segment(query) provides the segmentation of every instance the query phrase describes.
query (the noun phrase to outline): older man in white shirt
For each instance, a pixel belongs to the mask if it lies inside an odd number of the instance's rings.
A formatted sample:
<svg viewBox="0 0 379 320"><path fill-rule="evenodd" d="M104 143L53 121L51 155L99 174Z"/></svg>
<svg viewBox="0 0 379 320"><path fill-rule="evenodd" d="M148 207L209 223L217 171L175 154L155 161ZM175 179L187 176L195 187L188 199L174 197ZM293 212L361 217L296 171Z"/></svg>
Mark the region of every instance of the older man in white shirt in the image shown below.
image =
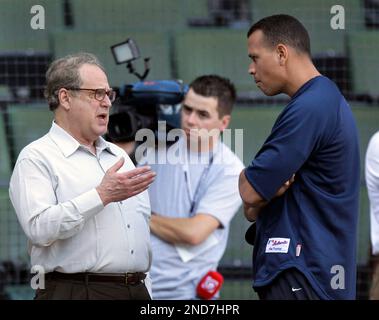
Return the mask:
<svg viewBox="0 0 379 320"><path fill-rule="evenodd" d="M28 238L32 266L40 265L45 273L45 288L38 288L35 299L150 299L150 281L146 275L151 265L151 253L149 233L150 207L146 189L153 182L155 175L148 167L135 168L129 157L122 149L104 140L101 136L106 132L111 104L115 98L115 93L109 86L106 74L96 58L89 53L81 53L54 60L46 74L47 81L46 94L50 109L54 112L54 121L50 130L46 135L25 147L20 153L11 178L9 194L19 221Z"/></svg>

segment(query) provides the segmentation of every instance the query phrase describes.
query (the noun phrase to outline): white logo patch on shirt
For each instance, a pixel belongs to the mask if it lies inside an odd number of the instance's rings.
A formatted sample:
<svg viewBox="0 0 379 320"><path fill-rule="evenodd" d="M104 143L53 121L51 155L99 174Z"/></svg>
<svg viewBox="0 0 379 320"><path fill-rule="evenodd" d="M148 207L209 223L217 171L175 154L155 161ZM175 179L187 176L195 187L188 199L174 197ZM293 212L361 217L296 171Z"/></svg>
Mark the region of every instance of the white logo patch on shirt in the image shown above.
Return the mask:
<svg viewBox="0 0 379 320"><path fill-rule="evenodd" d="M288 253L289 246L290 242L290 239L288 238L269 238L268 242L267 243L265 253Z"/></svg>

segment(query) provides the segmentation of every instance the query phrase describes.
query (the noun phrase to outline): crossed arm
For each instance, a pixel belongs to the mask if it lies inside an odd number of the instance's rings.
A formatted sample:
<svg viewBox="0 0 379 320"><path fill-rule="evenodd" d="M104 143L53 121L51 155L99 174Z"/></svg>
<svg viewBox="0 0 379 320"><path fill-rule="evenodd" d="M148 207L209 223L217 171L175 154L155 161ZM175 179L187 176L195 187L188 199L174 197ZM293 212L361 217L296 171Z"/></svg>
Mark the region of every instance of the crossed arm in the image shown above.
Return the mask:
<svg viewBox="0 0 379 320"><path fill-rule="evenodd" d="M154 212L152 212L150 223L151 232L158 237L167 242L174 244L182 244L197 245L203 242L215 230L220 226L220 221L208 214L199 213L192 217L186 218L175 218L162 216ZM268 202L263 199L255 190L247 180L243 170L240 175L239 182L239 189L242 200L243 200L245 216L247 220L252 221L256 220L260 211ZM294 181L294 174L277 192L275 196L277 197L283 195Z"/></svg>
<svg viewBox="0 0 379 320"><path fill-rule="evenodd" d="M215 230L220 226L220 222L214 217L208 214L203 214L199 213L192 217L186 218L175 218L162 216L156 213L152 212L150 223L151 232L158 237L167 242L174 244L182 244L197 245L201 243Z"/></svg>
<svg viewBox="0 0 379 320"><path fill-rule="evenodd" d="M257 218L262 208L268 204L268 201L266 201L260 196L246 178L245 173L245 169L240 173L239 180L239 187L240 195L243 201L244 208L244 212L245 216L248 221L255 221ZM283 195L294 181L295 175L294 173L291 178L283 184L283 186L279 188L275 196L276 197Z"/></svg>

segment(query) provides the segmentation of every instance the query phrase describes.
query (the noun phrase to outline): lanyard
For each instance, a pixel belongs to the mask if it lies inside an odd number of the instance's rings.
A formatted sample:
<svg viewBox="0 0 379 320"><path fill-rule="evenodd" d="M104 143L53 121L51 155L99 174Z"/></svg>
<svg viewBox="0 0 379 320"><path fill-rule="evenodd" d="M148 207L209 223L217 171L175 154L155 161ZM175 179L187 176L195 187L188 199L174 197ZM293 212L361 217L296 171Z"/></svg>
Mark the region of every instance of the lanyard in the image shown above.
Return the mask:
<svg viewBox="0 0 379 320"><path fill-rule="evenodd" d="M184 170L185 178L189 199L191 203L190 212L190 216L192 216L196 213L194 211L197 204L201 197L201 188L206 179L207 176L210 168L213 162L214 155L212 153L209 159L208 165L205 167L203 171L197 184L196 189L194 195L192 195L192 188L191 186L188 162Z"/></svg>

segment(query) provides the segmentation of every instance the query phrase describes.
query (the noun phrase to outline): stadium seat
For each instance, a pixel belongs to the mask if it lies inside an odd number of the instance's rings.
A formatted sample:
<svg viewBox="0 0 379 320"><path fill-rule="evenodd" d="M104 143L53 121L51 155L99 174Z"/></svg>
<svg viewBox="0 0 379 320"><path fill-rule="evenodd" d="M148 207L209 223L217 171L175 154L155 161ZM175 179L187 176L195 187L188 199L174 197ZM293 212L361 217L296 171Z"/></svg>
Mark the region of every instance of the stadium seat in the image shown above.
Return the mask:
<svg viewBox="0 0 379 320"><path fill-rule="evenodd" d="M7 261L11 260L16 261L21 261L19 260L27 261L28 257L27 252L27 242L26 237L19 223L15 214L9 198L8 191L8 187L0 187L0 261Z"/></svg>
<svg viewBox="0 0 379 320"><path fill-rule="evenodd" d="M30 286L30 282L26 284L20 285L10 285L5 288L5 291L7 295L8 295L10 300L33 300L35 295L35 290Z"/></svg>
<svg viewBox="0 0 379 320"><path fill-rule="evenodd" d="M283 107L273 106L263 106L261 107L236 107L233 111L230 127L232 130L232 146L234 146L235 136L235 129L243 129L243 150L244 152L242 160L245 166L249 165L269 134L276 119ZM237 266L242 266L251 265L252 246L247 243L244 238L245 233L251 223L244 218L242 206L231 222L228 244L220 265ZM233 152L236 150L232 148Z"/></svg>
<svg viewBox="0 0 379 320"><path fill-rule="evenodd" d="M76 0L71 2L73 18L73 28L77 31L114 31L118 32L143 31L151 31L155 29L162 31L169 31L178 29L183 27L186 23L181 9L182 1L174 0L114 0L110 3L106 3L101 0Z"/></svg>
<svg viewBox="0 0 379 320"><path fill-rule="evenodd" d="M7 53L17 51L27 51L31 52L36 51L49 52L49 32L63 27L63 13L61 1L39 0L41 1L25 0L17 0L17 6L14 0L1 0L0 21L0 53ZM31 12L31 8L37 4L43 7L45 11L45 29L34 30L31 26L31 21L35 14Z"/></svg>
<svg viewBox="0 0 379 320"><path fill-rule="evenodd" d="M255 22L266 16L276 14L289 14L294 16L300 20L306 27L310 35L311 41L311 48L313 54L325 53L346 55L346 42L345 44L346 33L352 30L358 30L363 29L363 7L360 1L354 0L343 0L339 1L331 0L293 0L289 6L288 1L278 0L251 0L251 6L253 21ZM345 10L345 29L332 30L330 21L335 14L331 13L331 7L338 4L343 6Z"/></svg>
<svg viewBox="0 0 379 320"><path fill-rule="evenodd" d="M176 63L177 77L187 83L193 80L198 76L206 74L217 74L231 79L234 83L239 91L249 91L253 90L258 91L252 78L248 73L248 68L249 62L247 50L246 31L222 29L218 30L204 29L193 31L187 31L177 34L175 38Z"/></svg>
<svg viewBox="0 0 379 320"><path fill-rule="evenodd" d="M204 18L208 18L209 16L209 11L208 4L209 0L194 0L190 1L184 0L178 0L181 1L181 9L183 16L184 16L188 19Z"/></svg>
<svg viewBox="0 0 379 320"><path fill-rule="evenodd" d="M13 134L14 151L16 156L17 157L22 148L31 142L45 135L50 129L53 117L53 113L48 108L47 104L15 104L13 105L9 105L9 118Z"/></svg>
<svg viewBox="0 0 379 320"><path fill-rule="evenodd" d="M251 277L247 279L243 279L235 278L226 279L221 289L220 294L220 299L223 300L258 300L258 296L252 287L252 281Z"/></svg>
<svg viewBox="0 0 379 320"><path fill-rule="evenodd" d="M13 133L14 152L16 157L24 146L48 132L52 119L52 114L48 109L47 105L26 104L24 105L9 105L8 108L10 125ZM5 176L7 179L5 184L0 185L0 260L11 260L15 261L27 259L26 249L27 250L26 238L18 222L9 199L8 193L9 171L9 163L4 165L7 169ZM2 147L7 145L1 142L1 163L3 160L3 153ZM6 149L4 155L7 155Z"/></svg>
<svg viewBox="0 0 379 320"><path fill-rule="evenodd" d="M357 263L363 265L367 265L368 261L369 263L370 251L370 207L367 190L366 186L362 185L360 189L360 207L358 224L357 251Z"/></svg>
<svg viewBox="0 0 379 320"><path fill-rule="evenodd" d="M369 203L365 181L365 157L369 140L379 129L378 125L379 113L379 109L365 105L353 104L352 109L356 120L358 131L360 150L361 181L360 198L360 212L358 230L358 242L357 263L364 265L369 261L370 237Z"/></svg>
<svg viewBox="0 0 379 320"><path fill-rule="evenodd" d="M109 81L111 86L119 86L123 84L137 82L138 80L134 75L130 75L127 70L125 65L116 65L110 47L115 44L125 41L128 38L133 38L140 49L141 57L138 61L134 62L137 72L142 73L144 69L143 62L143 57L151 57L150 66L151 70L147 80L171 79L169 38L163 34L151 32L147 33L133 32L126 31L121 33L77 32L62 32L54 35L53 47L53 51L56 58L72 53L82 51L90 52L96 55L105 67L107 71Z"/></svg>
<svg viewBox="0 0 379 320"><path fill-rule="evenodd" d="M8 260L7 259L8 252L6 243L8 242L7 238L8 230L7 222L8 216L7 214L9 198L8 194L8 190L7 188L3 186L4 187L0 187L0 261L4 260Z"/></svg>
<svg viewBox="0 0 379 320"><path fill-rule="evenodd" d="M360 149L361 180L364 180L364 172L365 156L367 148L369 141L375 132L379 131L378 121L379 117L379 108L373 108L368 105L355 103L351 103L352 108L353 112L356 122L358 130L359 141Z"/></svg>
<svg viewBox="0 0 379 320"><path fill-rule="evenodd" d="M350 53L353 87L353 93L361 95L368 95L374 98L378 98L379 96L378 86L379 78L379 63L377 51L379 48L379 31L362 31L349 34L349 49Z"/></svg>
<svg viewBox="0 0 379 320"><path fill-rule="evenodd" d="M0 113L0 187L3 186L7 186L9 180L11 167L10 169L10 159L8 145L6 138L5 125L3 119L3 115L4 114Z"/></svg>

